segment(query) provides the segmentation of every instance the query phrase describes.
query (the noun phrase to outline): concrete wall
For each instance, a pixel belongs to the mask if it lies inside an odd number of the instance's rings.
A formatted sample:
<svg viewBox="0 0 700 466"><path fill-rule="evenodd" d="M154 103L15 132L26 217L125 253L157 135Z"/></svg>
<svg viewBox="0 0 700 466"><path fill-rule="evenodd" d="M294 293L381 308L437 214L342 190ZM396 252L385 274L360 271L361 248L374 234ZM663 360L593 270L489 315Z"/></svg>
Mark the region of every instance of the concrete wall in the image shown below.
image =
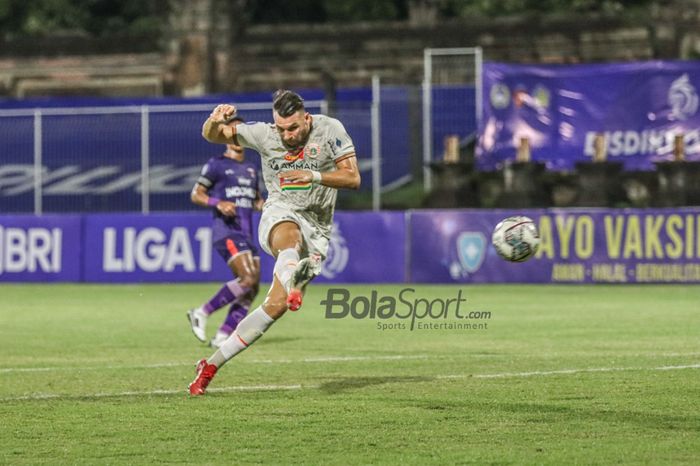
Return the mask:
<svg viewBox="0 0 700 466"><path fill-rule="evenodd" d="M4 47L0 54L0 95L19 96L65 93L73 94L134 95L197 95L214 92L269 90L278 87L319 87L333 83L339 86L368 86L372 74L379 73L386 83L420 83L423 71L423 49L427 47L459 47L482 46L486 60L521 62L570 63L700 57L700 9L695 1L679 2L675 9L654 9L632 16L522 16L492 20L479 19L426 24L404 23L383 23L344 25L317 25L247 26L236 23L236 13L221 7L234 3L194 0L182 2L169 26L169 32L161 42L138 47L113 47L103 55L96 55L89 39L77 38L69 56L43 54L40 48L29 54L26 44L14 54L12 47ZM86 53L80 54L81 42Z"/></svg>

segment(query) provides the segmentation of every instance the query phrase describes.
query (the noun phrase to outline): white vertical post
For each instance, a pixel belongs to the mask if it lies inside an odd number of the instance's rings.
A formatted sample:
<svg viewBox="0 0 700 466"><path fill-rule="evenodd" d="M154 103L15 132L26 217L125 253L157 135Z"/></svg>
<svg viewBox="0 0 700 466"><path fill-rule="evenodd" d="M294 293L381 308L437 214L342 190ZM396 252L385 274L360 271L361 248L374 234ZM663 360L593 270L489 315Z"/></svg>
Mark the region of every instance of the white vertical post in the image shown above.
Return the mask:
<svg viewBox="0 0 700 466"><path fill-rule="evenodd" d="M381 117L380 113L381 107L381 88L380 77L376 74L372 76L372 93L371 116L372 168L372 203L374 211L379 211L381 207Z"/></svg>
<svg viewBox="0 0 700 466"><path fill-rule="evenodd" d="M432 114L431 110L432 104L432 62L431 49L424 49L424 76L422 92L423 120L423 167L424 191L429 192L432 188L430 165L432 161Z"/></svg>
<svg viewBox="0 0 700 466"><path fill-rule="evenodd" d="M145 214L149 213L150 209L150 183L149 178L150 174L149 165L150 165L149 158L149 109L147 105L142 105L141 110L141 188L142 194L141 198L142 202L142 213Z"/></svg>
<svg viewBox="0 0 700 466"><path fill-rule="evenodd" d="M483 56L481 47L474 48L475 64L475 101L476 107L475 111L477 126L477 135L481 128L483 113L483 95L482 82Z"/></svg>
<svg viewBox="0 0 700 466"><path fill-rule="evenodd" d="M329 106L328 105L328 100L326 99L324 99L320 101L319 107L320 113L324 115L328 115Z"/></svg>
<svg viewBox="0 0 700 466"><path fill-rule="evenodd" d="M42 196L43 196L42 183L43 173L42 140L42 114L40 109L35 109L34 114L34 131L33 136L34 150L33 154L34 158L34 215L41 215L43 211Z"/></svg>

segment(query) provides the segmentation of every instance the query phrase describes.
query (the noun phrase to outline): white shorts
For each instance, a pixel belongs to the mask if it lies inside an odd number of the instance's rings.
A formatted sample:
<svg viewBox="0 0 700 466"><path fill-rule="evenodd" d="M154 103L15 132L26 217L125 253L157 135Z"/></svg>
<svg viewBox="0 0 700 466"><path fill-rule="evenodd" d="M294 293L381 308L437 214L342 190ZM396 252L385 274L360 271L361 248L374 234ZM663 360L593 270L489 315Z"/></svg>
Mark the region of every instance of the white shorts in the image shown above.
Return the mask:
<svg viewBox="0 0 700 466"><path fill-rule="evenodd" d="M324 261L327 256L330 238L330 226L321 225L315 222L307 215L302 212L295 211L279 204L272 203L265 206L263 210L259 225L258 234L259 243L265 252L274 257L269 244L269 235L275 225L287 221L295 223L299 226L302 236L302 250L300 254L302 258L314 253L320 254Z"/></svg>

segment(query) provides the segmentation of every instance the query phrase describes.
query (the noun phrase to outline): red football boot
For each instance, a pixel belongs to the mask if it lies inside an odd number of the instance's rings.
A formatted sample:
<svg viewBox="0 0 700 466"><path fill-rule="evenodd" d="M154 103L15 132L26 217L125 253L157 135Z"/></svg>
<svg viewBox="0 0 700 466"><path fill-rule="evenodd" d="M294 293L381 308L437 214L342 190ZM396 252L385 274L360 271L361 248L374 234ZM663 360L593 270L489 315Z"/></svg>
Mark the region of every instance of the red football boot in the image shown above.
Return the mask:
<svg viewBox="0 0 700 466"><path fill-rule="evenodd" d="M190 395L197 396L205 394L207 387L213 378L217 371L217 366L207 363L206 359L201 359L198 363L196 367L197 376L193 382L188 386Z"/></svg>
<svg viewBox="0 0 700 466"><path fill-rule="evenodd" d="M286 300L287 306L290 311L296 311L302 306L302 301L303 291L308 283L316 276L320 273L321 267L321 256L318 254L312 254L312 255L299 261L292 277L292 285Z"/></svg>
<svg viewBox="0 0 700 466"><path fill-rule="evenodd" d="M302 294L301 290L297 289L291 289L288 295L286 300L287 306L290 311L297 311L301 307L302 301Z"/></svg>

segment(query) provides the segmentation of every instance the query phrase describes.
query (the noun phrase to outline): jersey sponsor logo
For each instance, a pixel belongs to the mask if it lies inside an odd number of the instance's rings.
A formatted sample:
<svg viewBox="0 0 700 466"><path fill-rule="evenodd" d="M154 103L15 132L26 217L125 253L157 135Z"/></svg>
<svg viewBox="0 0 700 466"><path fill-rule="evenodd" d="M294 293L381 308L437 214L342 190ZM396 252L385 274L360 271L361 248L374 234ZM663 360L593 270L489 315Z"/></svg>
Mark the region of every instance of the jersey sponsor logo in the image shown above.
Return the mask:
<svg viewBox="0 0 700 466"><path fill-rule="evenodd" d="M253 202L251 199L247 198L238 198L240 199L236 199L235 203L236 207L252 209L253 207Z"/></svg>
<svg viewBox="0 0 700 466"><path fill-rule="evenodd" d="M287 180L283 178L280 178L280 186L283 191L305 191L311 189L311 182L291 181Z"/></svg>
<svg viewBox="0 0 700 466"><path fill-rule="evenodd" d="M304 159L304 148L301 149L295 152L289 151L284 155L284 161L292 163Z"/></svg>
<svg viewBox="0 0 700 466"><path fill-rule="evenodd" d="M231 198L246 197L253 199L256 197L256 191L252 187L242 186L234 186L225 188L225 194L227 198Z"/></svg>
<svg viewBox="0 0 700 466"><path fill-rule="evenodd" d="M268 162L268 166L276 172L280 171L281 169L288 170L318 170L319 166L318 161L314 160L300 160L292 163L288 165L281 166L276 160L272 160Z"/></svg>
<svg viewBox="0 0 700 466"><path fill-rule="evenodd" d="M327 259L324 261L321 275L327 278L332 279L344 271L347 266L349 259L349 249L338 224L334 222L334 225L332 230L330 239Z"/></svg>
<svg viewBox="0 0 700 466"><path fill-rule="evenodd" d="M250 178L238 177L238 183L243 186L249 186L252 184L253 180L249 179Z"/></svg>

